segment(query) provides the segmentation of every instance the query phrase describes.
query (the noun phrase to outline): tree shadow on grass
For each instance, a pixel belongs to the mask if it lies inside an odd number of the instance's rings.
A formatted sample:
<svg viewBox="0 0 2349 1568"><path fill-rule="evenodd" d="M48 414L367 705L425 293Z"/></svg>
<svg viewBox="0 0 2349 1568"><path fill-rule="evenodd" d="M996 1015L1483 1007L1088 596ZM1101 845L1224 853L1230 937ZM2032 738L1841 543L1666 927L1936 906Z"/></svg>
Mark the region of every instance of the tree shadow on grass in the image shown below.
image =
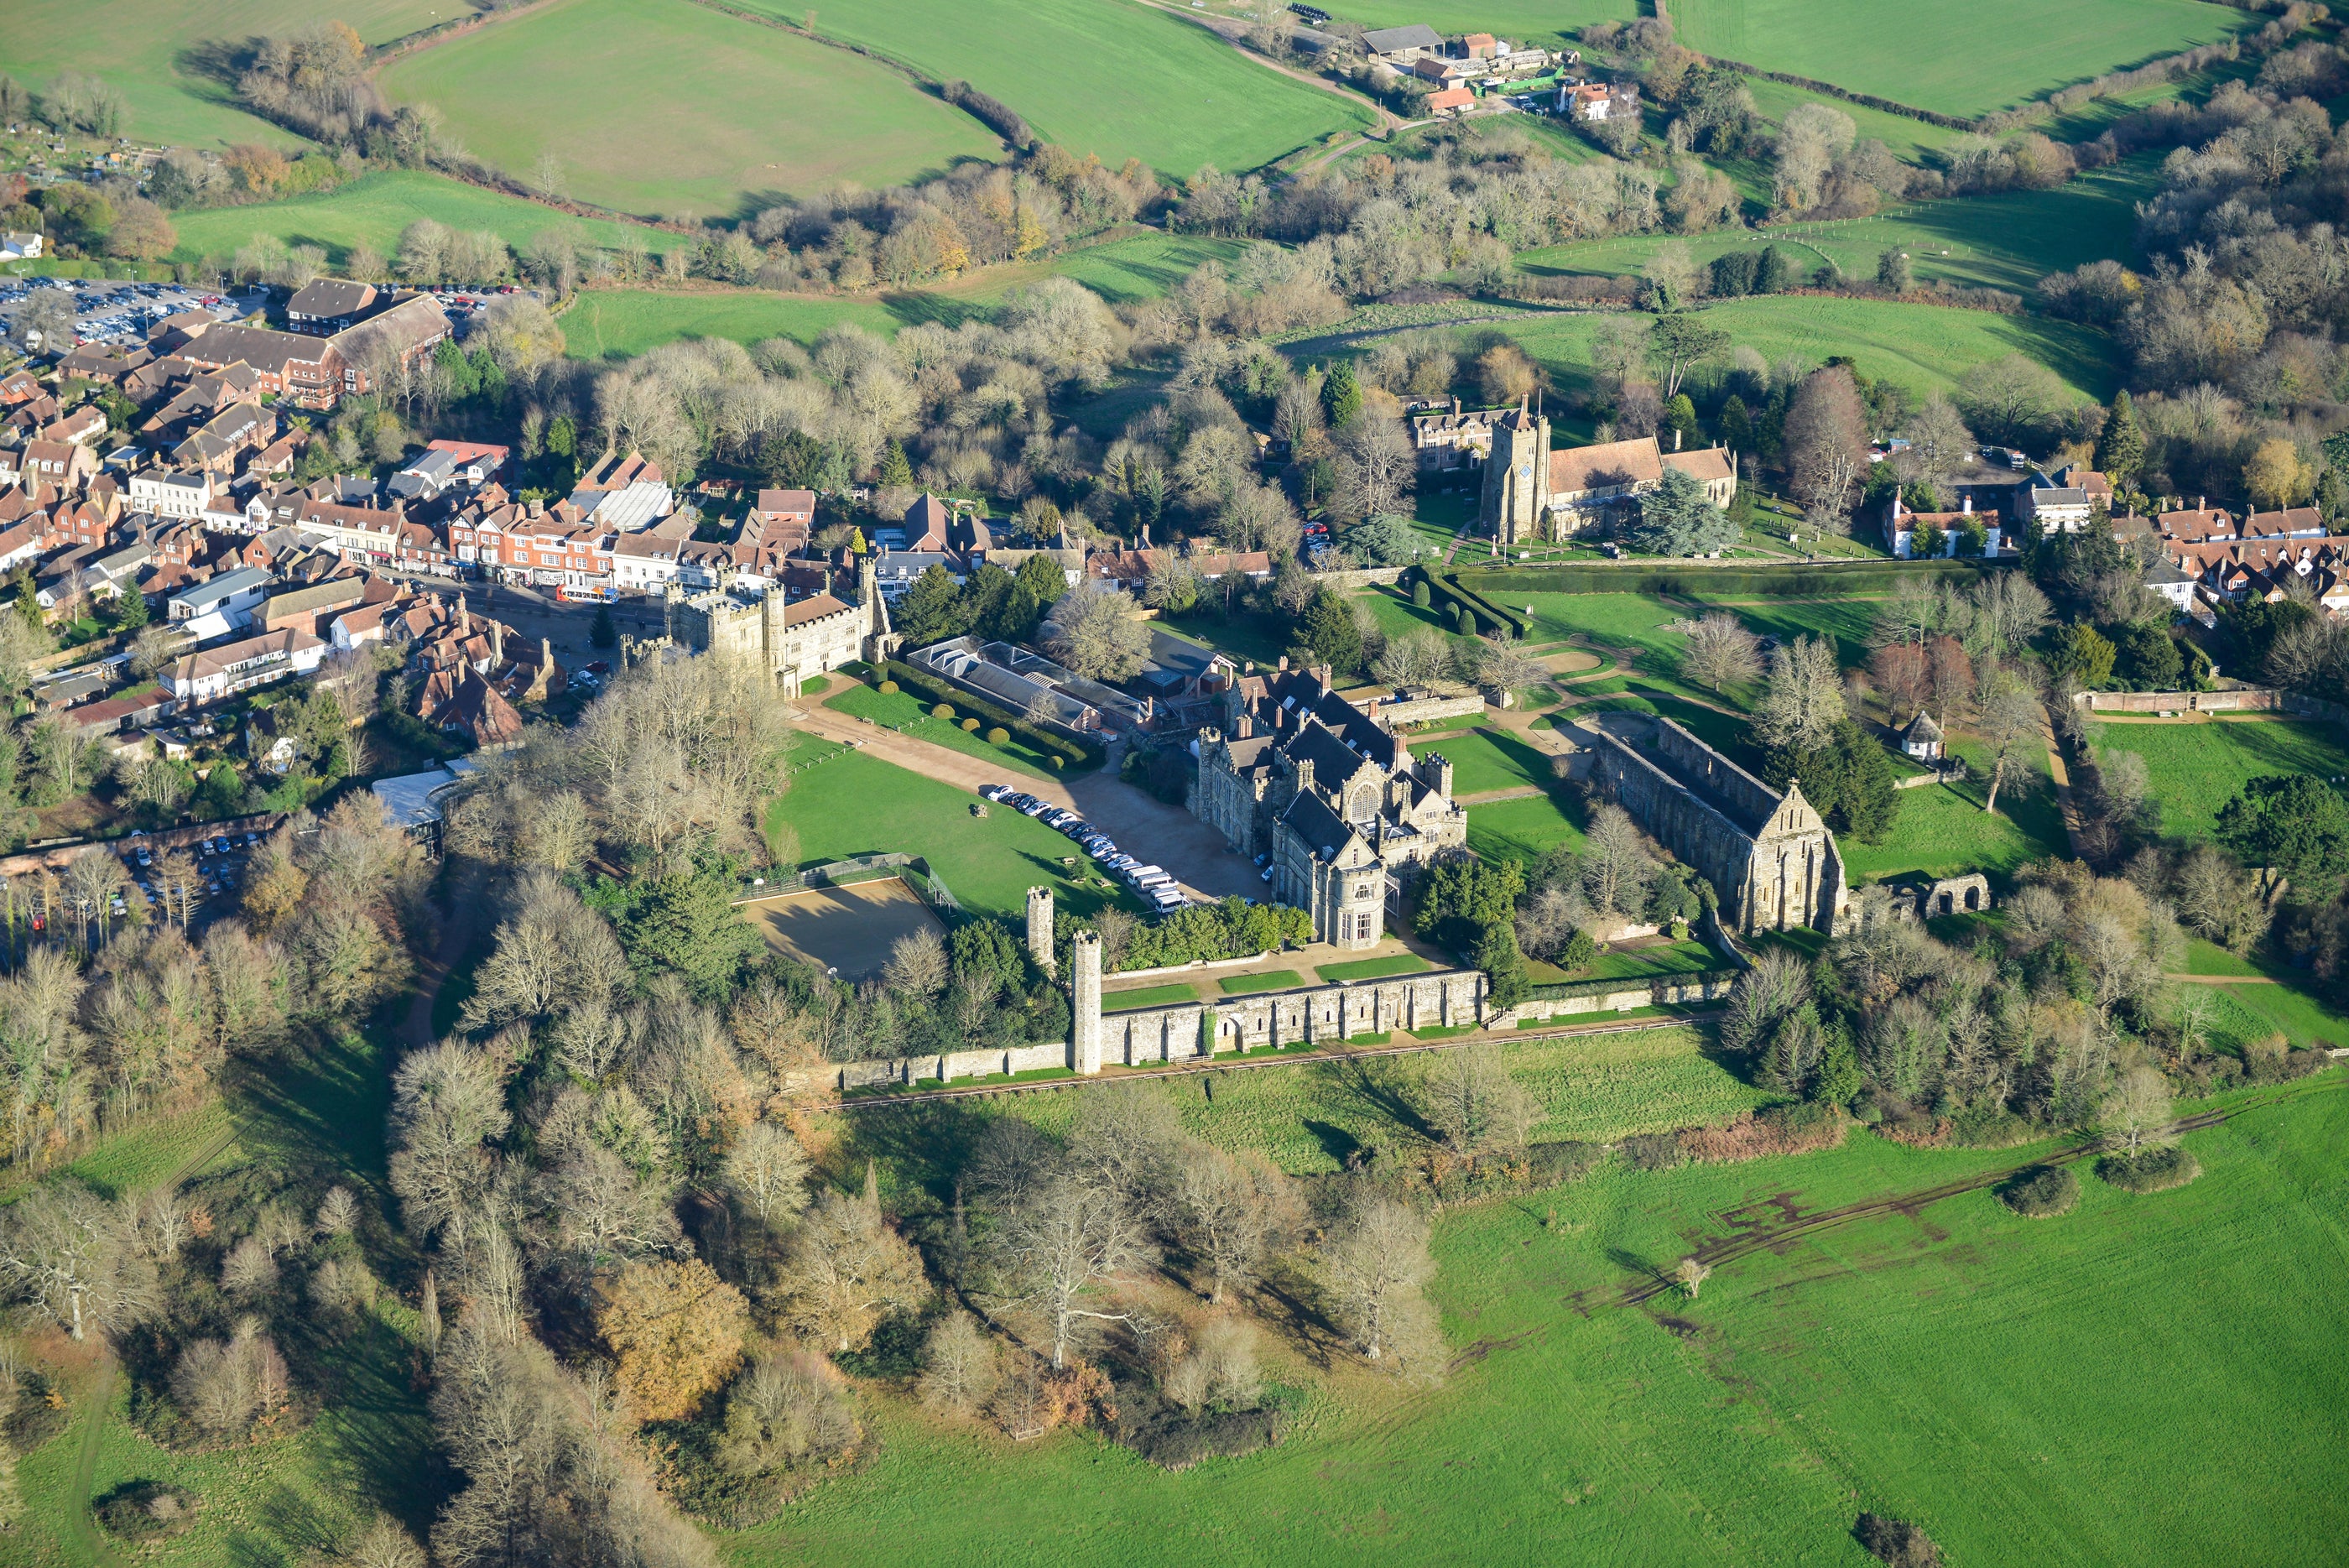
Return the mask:
<svg viewBox="0 0 2349 1568"><path fill-rule="evenodd" d="M847 1112L848 1129L834 1158L827 1162L826 1175L843 1187L860 1187L866 1160L875 1160L892 1174L901 1209L905 1197L918 1193L938 1212L951 1207L957 1177L966 1167L979 1137L996 1118L968 1102L948 1099Z"/></svg>
<svg viewBox="0 0 2349 1568"><path fill-rule="evenodd" d="M1348 1057L1317 1065L1312 1071L1322 1102L1334 1110L1357 1112L1388 1123L1421 1137L1433 1140L1437 1135L1421 1114L1412 1096L1413 1079L1395 1057Z"/></svg>

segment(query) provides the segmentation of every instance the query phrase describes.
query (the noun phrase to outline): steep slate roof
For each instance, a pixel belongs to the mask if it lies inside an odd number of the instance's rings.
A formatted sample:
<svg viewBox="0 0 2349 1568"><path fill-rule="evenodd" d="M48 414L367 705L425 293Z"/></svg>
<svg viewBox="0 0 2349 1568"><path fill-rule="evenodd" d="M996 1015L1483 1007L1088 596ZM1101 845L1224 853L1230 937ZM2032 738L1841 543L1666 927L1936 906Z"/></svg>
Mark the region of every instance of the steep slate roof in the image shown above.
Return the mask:
<svg viewBox="0 0 2349 1568"><path fill-rule="evenodd" d="M1371 31L1364 34L1364 44L1375 54L1390 54L1407 48L1422 48L1440 50L1444 46L1444 39L1433 28L1423 23Z"/></svg>
<svg viewBox="0 0 2349 1568"><path fill-rule="evenodd" d="M1313 792L1301 792L1293 799L1282 819L1324 859L1332 859L1356 835L1356 830L1337 815Z"/></svg>
<svg viewBox="0 0 2349 1568"><path fill-rule="evenodd" d="M287 301L286 313L317 318L331 318L355 315L371 306L379 295L373 285L344 279L319 277L304 286Z"/></svg>

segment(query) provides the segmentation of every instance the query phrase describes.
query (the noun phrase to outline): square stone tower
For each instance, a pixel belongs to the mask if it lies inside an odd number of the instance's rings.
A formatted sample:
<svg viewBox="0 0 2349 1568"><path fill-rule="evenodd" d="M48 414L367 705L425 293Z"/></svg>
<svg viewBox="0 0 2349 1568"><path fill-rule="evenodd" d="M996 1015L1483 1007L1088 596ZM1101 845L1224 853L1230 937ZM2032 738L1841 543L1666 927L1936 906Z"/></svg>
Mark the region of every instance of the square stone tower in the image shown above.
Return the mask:
<svg viewBox="0 0 2349 1568"><path fill-rule="evenodd" d="M1549 498L1550 424L1545 416L1534 414L1523 400L1519 408L1494 421L1492 451L1485 467L1480 502L1480 523L1498 545L1508 545L1542 536Z"/></svg>
<svg viewBox="0 0 2349 1568"><path fill-rule="evenodd" d="M1077 933L1072 943L1072 1010L1071 1069L1081 1075L1098 1075L1102 1063L1102 991L1101 947L1098 934L1088 930Z"/></svg>
<svg viewBox="0 0 2349 1568"><path fill-rule="evenodd" d="M1026 894L1026 936L1028 951L1040 971L1049 979L1057 978L1054 948L1054 898L1050 888L1030 887Z"/></svg>

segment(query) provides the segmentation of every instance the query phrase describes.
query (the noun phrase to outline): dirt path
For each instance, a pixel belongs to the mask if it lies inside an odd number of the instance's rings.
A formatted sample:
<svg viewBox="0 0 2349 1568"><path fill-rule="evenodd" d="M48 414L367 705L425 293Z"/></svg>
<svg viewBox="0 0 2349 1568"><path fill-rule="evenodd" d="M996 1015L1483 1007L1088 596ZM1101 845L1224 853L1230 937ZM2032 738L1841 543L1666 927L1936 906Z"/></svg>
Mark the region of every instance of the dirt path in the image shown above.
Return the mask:
<svg viewBox="0 0 2349 1568"><path fill-rule="evenodd" d="M2233 976L2172 973L2162 977L2168 981L2215 985L2271 985L2283 983L2275 978L2263 976Z"/></svg>
<svg viewBox="0 0 2349 1568"><path fill-rule="evenodd" d="M2059 811L2066 831L2069 848L2074 858L2083 858L2078 815L2072 793L2068 769L2051 722L2043 722L2043 734L2046 746L2051 780L2056 794Z"/></svg>
<svg viewBox="0 0 2349 1568"><path fill-rule="evenodd" d="M1783 1252L1794 1242L1861 1220L1901 1214L1914 1217L1921 1209L1951 1198L1993 1187L2021 1172L2042 1166L2070 1165L2106 1151L2106 1140L2092 1139L2042 1157L1909 1192L1883 1195L1806 1215L1799 1212L1788 1196L1766 1199L1723 1214L1732 1234L1703 1242L1686 1254L1713 1268L1764 1250ZM2337 1090L2347 1081L2336 1075L2327 1083L2290 1090L2223 1110L2209 1112L2179 1119L2165 1129L2168 1137L2207 1128L2254 1109L2262 1109L2300 1094ZM1610 1300L1617 1304L1640 1306L1682 1288L1675 1281L1658 1272L1617 1293Z"/></svg>
<svg viewBox="0 0 2349 1568"><path fill-rule="evenodd" d="M1544 795L1547 792L1537 786L1518 786L1454 796L1454 803L1461 805L1471 805L1490 804Z"/></svg>

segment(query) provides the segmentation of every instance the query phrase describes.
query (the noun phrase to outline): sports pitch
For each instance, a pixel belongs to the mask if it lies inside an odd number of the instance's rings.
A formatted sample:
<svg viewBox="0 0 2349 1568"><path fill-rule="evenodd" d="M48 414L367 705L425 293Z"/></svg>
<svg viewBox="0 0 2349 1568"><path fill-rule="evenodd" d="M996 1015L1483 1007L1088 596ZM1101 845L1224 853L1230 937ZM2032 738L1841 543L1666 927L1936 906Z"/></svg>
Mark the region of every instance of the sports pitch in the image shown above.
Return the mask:
<svg viewBox="0 0 2349 1568"><path fill-rule="evenodd" d="M839 978L854 981L881 970L897 940L925 929L943 934L943 927L927 907L900 878L888 878L756 900L740 907L741 917L754 927L774 950L789 957L837 971Z"/></svg>

